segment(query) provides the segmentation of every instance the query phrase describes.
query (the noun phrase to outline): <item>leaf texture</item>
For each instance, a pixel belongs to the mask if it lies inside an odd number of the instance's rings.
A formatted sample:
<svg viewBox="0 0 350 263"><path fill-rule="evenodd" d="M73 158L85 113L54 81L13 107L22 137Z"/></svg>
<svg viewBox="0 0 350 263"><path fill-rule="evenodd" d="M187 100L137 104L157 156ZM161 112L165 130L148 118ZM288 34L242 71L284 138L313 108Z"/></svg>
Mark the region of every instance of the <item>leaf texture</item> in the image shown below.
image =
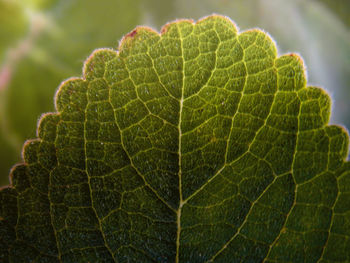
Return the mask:
<svg viewBox="0 0 350 263"><path fill-rule="evenodd" d="M35 137L36 124L39 116L44 112L54 111L52 100L58 84L67 77L80 75L83 61L96 47L113 47L124 34L141 22L140 4L138 0L131 1L117 0L74 0L70 1L62 0L0 0L0 57L1 71L9 66L9 74L0 76L0 175L0 186L9 185L8 173L12 165L20 161L20 151L24 140ZM27 10L33 10L31 19L24 20L20 15L29 18ZM2 50L10 52L1 61ZM6 7L12 5L12 9Z"/></svg>
<svg viewBox="0 0 350 263"><path fill-rule="evenodd" d="M23 152L24 163L14 167L11 173L11 185L0 191L0 243L0 259L4 262L350 262L350 163L345 161L348 150L348 136L342 127L328 125L331 103L328 95L320 88L307 86L303 62L298 55L290 54L277 57L276 45L266 33L255 29L239 33L235 25L226 17L214 15L198 21L180 20L165 25L159 34L146 27L138 27L123 38L117 51L108 49L98 49L85 61L83 77L70 79L62 83L57 92L55 103L57 112L43 115L38 126L37 139L26 142Z"/></svg>

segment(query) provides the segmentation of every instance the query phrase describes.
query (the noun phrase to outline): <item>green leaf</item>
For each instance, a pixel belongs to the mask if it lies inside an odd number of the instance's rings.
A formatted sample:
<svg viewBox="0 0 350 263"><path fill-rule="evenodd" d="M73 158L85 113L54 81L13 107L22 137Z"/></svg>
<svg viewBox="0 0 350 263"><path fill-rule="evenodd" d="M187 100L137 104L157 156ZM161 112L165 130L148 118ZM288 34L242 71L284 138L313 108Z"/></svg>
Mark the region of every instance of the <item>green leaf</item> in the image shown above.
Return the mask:
<svg viewBox="0 0 350 263"><path fill-rule="evenodd" d="M165 25L159 34L146 27L139 27L124 37L117 51L109 49L97 49L84 64L84 77L70 79L62 83L56 95L56 113L43 114L37 132L38 138L25 143L23 153L24 163L14 167L11 174L12 185L0 191L1 215L0 260L7 262L350 262L350 163L345 161L348 149L348 135L341 127L327 125L330 113L330 99L324 91L316 87L307 87L303 62L298 55L290 54L277 57L275 44L267 34L259 30L251 30L239 33L233 23L227 18L215 15L197 21L181 20Z"/></svg>
<svg viewBox="0 0 350 263"><path fill-rule="evenodd" d="M0 141L11 141L8 147L1 143L0 156L11 156L11 162L1 157L0 168L0 186L8 184L8 173L13 163L20 160L19 154L23 141L35 136L36 123L42 112L54 111L52 100L57 86L63 79L81 74L82 63L96 47L111 47L115 45L124 33L132 29L136 24L140 23L140 11L138 7L138 1L110 0L21 0L13 7L14 11L28 11L31 7L37 11L31 13L31 23L29 32L22 32L22 38L15 46L13 41L6 46L12 45L15 57L15 63L9 63L0 59L0 64L11 64L11 72L5 92L0 94ZM14 19L14 14L7 19L2 14L2 1L13 2L6 0L0 0L0 35L3 28L15 33L11 25L22 21L18 18ZM0 54L2 41L6 42L9 37L0 38ZM3 87L0 79L0 92ZM18 154L10 154L14 152Z"/></svg>

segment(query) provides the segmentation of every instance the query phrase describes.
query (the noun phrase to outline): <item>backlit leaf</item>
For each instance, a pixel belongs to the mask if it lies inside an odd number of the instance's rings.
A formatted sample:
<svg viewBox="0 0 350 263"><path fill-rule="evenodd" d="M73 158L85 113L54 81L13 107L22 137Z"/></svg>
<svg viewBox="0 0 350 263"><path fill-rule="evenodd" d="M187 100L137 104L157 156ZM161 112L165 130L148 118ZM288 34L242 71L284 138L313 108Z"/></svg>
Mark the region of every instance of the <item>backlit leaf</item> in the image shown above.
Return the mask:
<svg viewBox="0 0 350 263"><path fill-rule="evenodd" d="M251 30L239 33L235 25L226 17L210 16L195 23L190 20L181 20L165 25L159 34L146 27L138 27L123 38L118 50L104 49L96 50L85 63L83 77L70 79L62 83L57 92L55 103L57 112L43 115L38 126L37 139L26 142L23 152L24 163L16 166L11 173L12 184L0 192L1 258L3 262L350 262L350 165L345 160L348 150L348 135L341 127L327 125L330 114L330 98L321 88L307 86L303 62L297 54L277 55L275 44L267 34L259 30Z"/></svg>
<svg viewBox="0 0 350 263"><path fill-rule="evenodd" d="M8 173L15 160L20 161L20 151L23 141L34 137L37 120L43 112L54 111L52 98L59 83L70 76L77 76L81 74L82 63L96 47L114 47L124 33L132 29L135 25L140 23L140 14L139 1L109 0L20 0L16 1L10 0L0 0L0 65L11 64L5 87L3 85L3 75L0 76L0 153L1 160L0 165L0 186L8 184ZM1 53L2 43L5 43L4 52L10 50L15 58L15 63L1 60ZM17 13L31 14L31 21L24 20L22 27L28 31L23 30L17 33L13 25L19 25L22 21ZM2 1L14 8L11 12L2 6ZM19 39L12 40L15 33ZM1 141L6 141L5 145Z"/></svg>

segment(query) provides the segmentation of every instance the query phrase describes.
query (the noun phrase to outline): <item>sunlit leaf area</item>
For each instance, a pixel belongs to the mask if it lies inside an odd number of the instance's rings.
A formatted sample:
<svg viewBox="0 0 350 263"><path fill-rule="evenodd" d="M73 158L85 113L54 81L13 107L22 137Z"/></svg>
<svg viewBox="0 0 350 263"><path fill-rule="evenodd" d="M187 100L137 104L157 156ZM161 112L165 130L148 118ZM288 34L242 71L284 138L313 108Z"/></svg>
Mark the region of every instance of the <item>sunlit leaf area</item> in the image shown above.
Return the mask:
<svg viewBox="0 0 350 263"><path fill-rule="evenodd" d="M239 31L235 23L226 16L215 14L198 19L180 19L165 24L159 32L149 27L139 26L123 37L117 48L98 48L84 61L82 76L67 79L60 84L54 99L55 111L41 116L38 122L36 139L25 141L22 154L24 163L16 165L11 171L11 186L0 188L0 262L223 262L332 262L345 263L350 261L349 221L350 215L349 191L350 162L346 161L349 144L348 132L340 126L329 124L331 109L331 99L324 89L308 83L303 59L296 53L278 55L275 41L261 29Z"/></svg>
<svg viewBox="0 0 350 263"><path fill-rule="evenodd" d="M95 48L100 47L117 48L119 41L124 34L131 31L138 25L147 25L158 31L163 24L181 18L190 18L197 19L215 13L226 15L233 19L239 26L241 31L257 27L269 33L278 44L279 55L289 52L296 52L302 56L308 72L308 83L325 88L332 98L332 113L330 123L350 127L350 22L349 15L350 11L350 2L341 0L224 0L136 0L130 1L114 0L0 0L0 185L8 184L8 175L13 164L21 162L22 143L28 139L35 138L37 122L42 113L54 111L53 98L57 88L62 81L72 76L81 76L82 64Z"/></svg>

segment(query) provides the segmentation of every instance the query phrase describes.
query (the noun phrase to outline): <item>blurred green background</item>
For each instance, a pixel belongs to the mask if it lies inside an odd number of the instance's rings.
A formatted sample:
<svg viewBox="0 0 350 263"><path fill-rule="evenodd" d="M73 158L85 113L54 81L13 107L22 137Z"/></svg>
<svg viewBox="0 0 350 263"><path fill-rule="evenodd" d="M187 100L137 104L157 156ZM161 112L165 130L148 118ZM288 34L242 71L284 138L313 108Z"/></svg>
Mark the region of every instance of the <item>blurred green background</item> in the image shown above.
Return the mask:
<svg viewBox="0 0 350 263"><path fill-rule="evenodd" d="M332 97L333 103L331 122L350 127L350 1L341 0L161 0L14 0L0 0L0 186L8 184L8 175L12 165L21 161L21 148L25 140L36 137L35 131L38 119L42 113L54 111L53 97L60 81L73 76L80 76L83 62L96 47L117 47L122 36L139 24L151 26L159 31L162 25L178 18L198 18L215 13L226 15L236 22L241 31L255 27L261 28L268 32L277 41L279 53L294 52L301 54L308 69L308 84L318 85L326 89Z"/></svg>

